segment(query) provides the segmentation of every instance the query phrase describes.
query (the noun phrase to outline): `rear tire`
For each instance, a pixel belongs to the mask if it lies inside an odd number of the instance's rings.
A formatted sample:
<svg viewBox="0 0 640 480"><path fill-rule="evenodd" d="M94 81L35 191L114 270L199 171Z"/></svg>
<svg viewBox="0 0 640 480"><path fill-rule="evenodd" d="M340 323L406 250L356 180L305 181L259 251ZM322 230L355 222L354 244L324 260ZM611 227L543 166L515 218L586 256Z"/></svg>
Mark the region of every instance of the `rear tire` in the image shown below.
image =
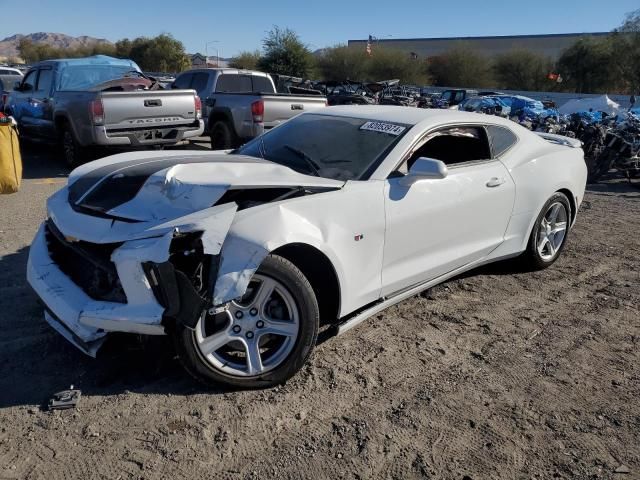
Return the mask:
<svg viewBox="0 0 640 480"><path fill-rule="evenodd" d="M233 148L236 142L235 136L231 128L227 122L223 121L216 121L212 126L210 130L211 146L212 150L224 150Z"/></svg>
<svg viewBox="0 0 640 480"><path fill-rule="evenodd" d="M319 325L319 308L310 283L298 268L291 262L276 255L268 255L252 279L248 292L241 298L228 303L225 310L212 315L205 310L194 331L178 323L174 337L177 352L183 366L197 380L208 385L222 384L242 388L265 388L282 384L300 370L310 356L316 343Z"/></svg>
<svg viewBox="0 0 640 480"><path fill-rule="evenodd" d="M527 270L541 270L549 267L558 259L566 243L571 221L571 207L567 196L557 191L544 205L536 220L528 242L527 249L520 259Z"/></svg>
<svg viewBox="0 0 640 480"><path fill-rule="evenodd" d="M67 166L72 169L84 162L87 157L85 148L78 143L73 132L69 126L65 125L62 130L61 137L61 144L64 161Z"/></svg>

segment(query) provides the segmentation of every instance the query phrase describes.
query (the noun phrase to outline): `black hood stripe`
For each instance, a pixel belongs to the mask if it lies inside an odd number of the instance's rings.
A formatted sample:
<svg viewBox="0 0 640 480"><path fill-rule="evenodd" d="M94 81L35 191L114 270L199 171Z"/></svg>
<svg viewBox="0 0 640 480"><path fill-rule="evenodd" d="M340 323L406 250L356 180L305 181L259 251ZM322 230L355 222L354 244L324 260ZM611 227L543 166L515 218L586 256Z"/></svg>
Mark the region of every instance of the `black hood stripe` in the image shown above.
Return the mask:
<svg viewBox="0 0 640 480"><path fill-rule="evenodd" d="M68 189L68 200L72 206L77 204L81 199L84 204L99 189L102 193L114 197L115 206L126 202L134 197L147 179L156 172L179 164L194 163L205 163L215 161L210 158L200 158L190 159L182 157L154 159L139 159L116 163L103 166L89 172L70 185ZM103 188L97 188L107 183L117 174L123 174L118 176L120 180L134 177L141 182L134 191L135 185L139 182L129 182L128 188L122 190L116 185L110 185L115 191L105 192ZM118 202L116 198L120 196L124 199Z"/></svg>

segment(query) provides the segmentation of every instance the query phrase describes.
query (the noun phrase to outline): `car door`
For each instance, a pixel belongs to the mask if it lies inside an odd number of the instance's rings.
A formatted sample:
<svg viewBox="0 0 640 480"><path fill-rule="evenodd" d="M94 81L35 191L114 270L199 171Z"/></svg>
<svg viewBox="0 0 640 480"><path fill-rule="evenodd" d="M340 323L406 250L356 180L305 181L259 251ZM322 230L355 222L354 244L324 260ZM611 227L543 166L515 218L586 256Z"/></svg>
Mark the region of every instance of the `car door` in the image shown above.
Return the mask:
<svg viewBox="0 0 640 480"><path fill-rule="evenodd" d="M43 137L53 137L55 133L53 121L53 104L51 94L53 79L53 71L51 67L44 67L39 69L35 88L32 94L29 107L30 123L33 130L33 134Z"/></svg>
<svg viewBox="0 0 640 480"><path fill-rule="evenodd" d="M504 165L492 155L486 131L482 126L455 126L432 132L409 152L397 171L387 179L385 189L386 230L382 279L382 296L388 296L407 288L438 277L483 258L502 243L514 203L515 185ZM422 156L443 161L449 167L446 178L421 180L408 187L402 185L401 179L410 169L413 162Z"/></svg>
<svg viewBox="0 0 640 480"><path fill-rule="evenodd" d="M9 107L10 113L14 116L18 123L25 133L31 133L33 128L31 119L30 102L36 86L37 76L38 71L35 68L27 73L20 85L20 89L11 93L11 97L9 103Z"/></svg>

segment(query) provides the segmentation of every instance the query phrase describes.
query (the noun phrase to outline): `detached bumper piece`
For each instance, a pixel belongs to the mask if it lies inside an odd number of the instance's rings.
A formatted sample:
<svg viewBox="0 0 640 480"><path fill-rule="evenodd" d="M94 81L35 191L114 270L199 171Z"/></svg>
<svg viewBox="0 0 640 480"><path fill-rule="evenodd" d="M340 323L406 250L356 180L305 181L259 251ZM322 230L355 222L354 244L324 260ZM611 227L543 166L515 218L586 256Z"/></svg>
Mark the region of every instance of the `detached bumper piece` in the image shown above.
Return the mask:
<svg viewBox="0 0 640 480"><path fill-rule="evenodd" d="M171 262L155 263L147 262L142 265L153 292L159 304L165 307L163 318L177 321L189 328L194 329L202 313L209 301L199 293L185 273L176 269Z"/></svg>

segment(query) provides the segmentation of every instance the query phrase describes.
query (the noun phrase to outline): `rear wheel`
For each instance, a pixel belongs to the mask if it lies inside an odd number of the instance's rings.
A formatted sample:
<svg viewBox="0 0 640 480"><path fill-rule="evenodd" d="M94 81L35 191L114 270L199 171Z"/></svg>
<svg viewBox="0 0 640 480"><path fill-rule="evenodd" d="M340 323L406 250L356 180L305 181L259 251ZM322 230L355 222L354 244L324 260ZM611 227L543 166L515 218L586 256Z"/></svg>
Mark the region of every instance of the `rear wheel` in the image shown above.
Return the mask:
<svg viewBox="0 0 640 480"><path fill-rule="evenodd" d="M227 122L223 121L216 121L212 126L210 130L211 146L212 150L224 150L233 148L235 141L235 136Z"/></svg>
<svg viewBox="0 0 640 480"><path fill-rule="evenodd" d="M262 388L281 384L295 374L304 364L311 354L317 339L319 320L319 312L317 302L311 286L306 278L291 262L279 256L269 255L264 261L253 277L243 297L230 302L223 309L204 311L194 331L178 324L175 338L177 351L186 370L199 381L207 384L224 383L235 387L250 388Z"/></svg>
<svg viewBox="0 0 640 480"><path fill-rule="evenodd" d="M77 141L73 132L69 126L65 125L62 131L61 138L61 142L63 157L66 164L69 168L74 168L83 162L86 158L86 151Z"/></svg>
<svg viewBox="0 0 640 480"><path fill-rule="evenodd" d="M527 249L523 256L527 269L540 270L549 267L558 259L567 239L571 220L571 209L568 198L562 193L556 192L545 204L537 218L531 233Z"/></svg>

